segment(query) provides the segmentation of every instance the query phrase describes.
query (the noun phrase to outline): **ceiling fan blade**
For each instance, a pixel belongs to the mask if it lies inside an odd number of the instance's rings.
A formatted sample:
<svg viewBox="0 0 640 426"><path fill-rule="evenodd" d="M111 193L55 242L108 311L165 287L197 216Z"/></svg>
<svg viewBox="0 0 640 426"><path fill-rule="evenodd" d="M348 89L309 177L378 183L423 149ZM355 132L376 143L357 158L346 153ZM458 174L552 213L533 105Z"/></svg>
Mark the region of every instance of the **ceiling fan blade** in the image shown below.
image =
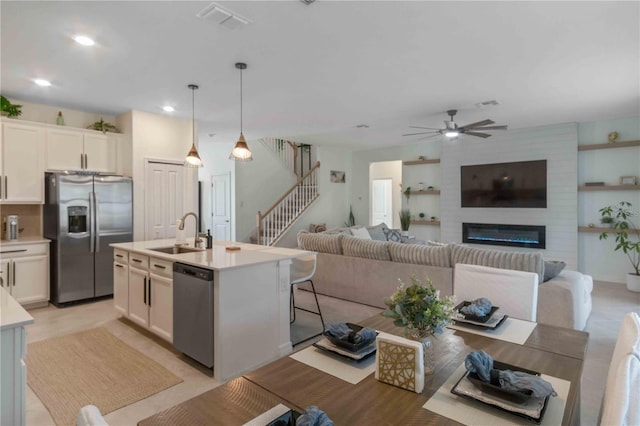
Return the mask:
<svg viewBox="0 0 640 426"><path fill-rule="evenodd" d="M475 128L475 130L507 130L508 125L498 125L496 126L483 126L479 128Z"/></svg>
<svg viewBox="0 0 640 426"><path fill-rule="evenodd" d="M423 140L435 137L436 136L441 136L441 134L437 133L435 134L434 134L427 136L416 139L419 140Z"/></svg>
<svg viewBox="0 0 640 426"><path fill-rule="evenodd" d="M489 119L488 119L481 121L473 123L472 123L459 127L459 129L469 129L481 126L485 126L487 125L494 124L495 122Z"/></svg>
<svg viewBox="0 0 640 426"><path fill-rule="evenodd" d="M420 132L416 133L404 134L401 136L410 136L426 134L437 134L439 133L429 132Z"/></svg>
<svg viewBox="0 0 640 426"><path fill-rule="evenodd" d="M435 130L439 130L441 129L435 128L426 127L414 126L408 126L409 128L424 129Z"/></svg>
<svg viewBox="0 0 640 426"><path fill-rule="evenodd" d="M490 134L482 133L470 131L465 131L464 134L467 135L478 136L476 137L486 138L491 136Z"/></svg>

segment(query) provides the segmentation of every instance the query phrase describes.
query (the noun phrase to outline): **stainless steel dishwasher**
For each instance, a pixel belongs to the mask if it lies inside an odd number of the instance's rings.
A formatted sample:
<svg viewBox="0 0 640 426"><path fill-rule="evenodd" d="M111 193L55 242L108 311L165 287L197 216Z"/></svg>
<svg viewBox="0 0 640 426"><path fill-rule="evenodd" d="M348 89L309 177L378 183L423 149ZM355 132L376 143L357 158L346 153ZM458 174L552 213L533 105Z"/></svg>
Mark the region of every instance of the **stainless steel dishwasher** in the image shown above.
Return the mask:
<svg viewBox="0 0 640 426"><path fill-rule="evenodd" d="M174 263L173 270L173 344L175 348L209 368L213 367L214 332L213 327L213 271L181 263Z"/></svg>

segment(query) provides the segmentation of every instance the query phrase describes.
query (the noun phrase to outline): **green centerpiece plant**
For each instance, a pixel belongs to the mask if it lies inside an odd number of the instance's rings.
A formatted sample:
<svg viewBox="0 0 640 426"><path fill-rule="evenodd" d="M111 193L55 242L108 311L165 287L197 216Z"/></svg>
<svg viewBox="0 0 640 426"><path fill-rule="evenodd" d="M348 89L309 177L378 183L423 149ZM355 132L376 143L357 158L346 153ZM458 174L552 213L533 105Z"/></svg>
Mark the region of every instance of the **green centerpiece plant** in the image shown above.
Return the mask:
<svg viewBox="0 0 640 426"><path fill-rule="evenodd" d="M22 113L21 109L23 105L13 104L5 97L0 95L0 109L1 115L11 118L19 117Z"/></svg>
<svg viewBox="0 0 640 426"><path fill-rule="evenodd" d="M382 312L383 316L394 319L394 325L404 328L405 337L422 343L425 374L433 374L435 370L433 356L432 338L435 333L441 334L458 312L454 309L454 296L440 298L439 292L427 276L422 282L417 277L411 276L411 285L407 286L400 280L400 285L392 295L384 301L388 309Z"/></svg>
<svg viewBox="0 0 640 426"><path fill-rule="evenodd" d="M410 229L409 228L411 221L411 214L409 209L401 209L399 213L400 223L401 226L401 230L406 232Z"/></svg>

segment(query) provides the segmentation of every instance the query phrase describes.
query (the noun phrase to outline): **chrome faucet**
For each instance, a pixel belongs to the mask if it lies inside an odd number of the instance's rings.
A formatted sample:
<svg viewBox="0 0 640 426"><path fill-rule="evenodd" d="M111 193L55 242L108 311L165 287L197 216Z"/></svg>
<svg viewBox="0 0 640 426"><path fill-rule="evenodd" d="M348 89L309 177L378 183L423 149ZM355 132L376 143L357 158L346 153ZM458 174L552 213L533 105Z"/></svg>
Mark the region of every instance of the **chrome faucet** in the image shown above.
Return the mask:
<svg viewBox="0 0 640 426"><path fill-rule="evenodd" d="M188 216L193 216L195 220L194 239L194 248L197 248L198 244L197 245L198 239L198 218L197 214L193 212L189 212L184 215L180 220L180 224L178 228L180 230L184 230L185 225L185 221Z"/></svg>

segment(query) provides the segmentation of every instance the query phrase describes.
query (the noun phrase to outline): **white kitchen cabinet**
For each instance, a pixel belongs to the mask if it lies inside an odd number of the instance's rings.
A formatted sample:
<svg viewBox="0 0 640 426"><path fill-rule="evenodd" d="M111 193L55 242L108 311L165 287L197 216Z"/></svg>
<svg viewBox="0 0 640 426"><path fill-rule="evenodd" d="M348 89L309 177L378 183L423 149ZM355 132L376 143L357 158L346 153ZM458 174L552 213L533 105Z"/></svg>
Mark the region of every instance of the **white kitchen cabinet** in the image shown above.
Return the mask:
<svg viewBox="0 0 640 426"><path fill-rule="evenodd" d="M128 252L128 273L126 273L127 267L118 256L127 256L126 252L116 249L114 253L114 304L116 308L132 321L148 329L155 334L170 342L173 342L173 262L164 260ZM128 309L123 308L126 303ZM126 293L127 301L124 300Z"/></svg>
<svg viewBox="0 0 640 426"><path fill-rule="evenodd" d="M45 142L44 131L41 127L2 121L2 137L0 141L0 200L4 203L17 203L21 204L32 203L43 203L44 185L43 173L44 169L44 152Z"/></svg>
<svg viewBox="0 0 640 426"><path fill-rule="evenodd" d="M115 173L117 169L117 144L114 136L88 130L56 128L46 128L47 155L46 168L50 170L83 170Z"/></svg>
<svg viewBox="0 0 640 426"><path fill-rule="evenodd" d="M21 304L33 307L48 304L50 287L49 286L49 242L37 244L7 244L0 247L0 255L2 259L0 266L3 286L14 299Z"/></svg>
<svg viewBox="0 0 640 426"><path fill-rule="evenodd" d="M114 261L114 307L125 316L129 316L129 298L128 291L129 269L128 265Z"/></svg>
<svg viewBox="0 0 640 426"><path fill-rule="evenodd" d="M150 272L150 282L149 286L150 292L148 296L149 306L149 326L152 332L171 342L173 341L173 281L172 277L161 276Z"/></svg>

